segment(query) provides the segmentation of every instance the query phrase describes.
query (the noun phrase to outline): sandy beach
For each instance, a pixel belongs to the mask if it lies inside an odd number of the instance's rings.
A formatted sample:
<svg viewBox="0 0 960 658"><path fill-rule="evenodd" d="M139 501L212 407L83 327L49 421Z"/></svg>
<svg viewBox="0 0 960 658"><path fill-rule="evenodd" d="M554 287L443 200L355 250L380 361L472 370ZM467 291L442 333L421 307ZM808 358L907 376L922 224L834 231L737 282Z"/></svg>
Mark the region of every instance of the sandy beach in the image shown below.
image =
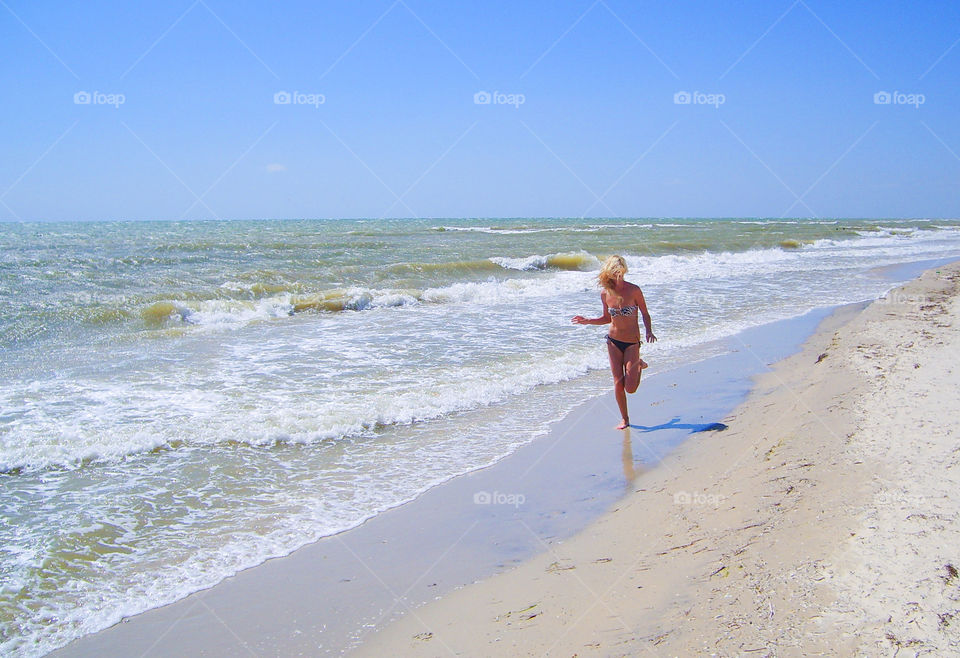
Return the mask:
<svg viewBox="0 0 960 658"><path fill-rule="evenodd" d="M957 576L960 505L952 494L960 483L953 417L960 413L955 356L960 339L953 327L959 316L960 263L932 269L859 312L847 308L831 316L798 352L758 378L754 391L726 422L727 431L698 433L655 469L636 479L635 490L586 530L515 569L458 590L416 610L371 637L355 655L891 655L945 654L958 652L960 636L954 617L960 609L960 580ZM633 430L632 442L642 442L642 434Z"/></svg>

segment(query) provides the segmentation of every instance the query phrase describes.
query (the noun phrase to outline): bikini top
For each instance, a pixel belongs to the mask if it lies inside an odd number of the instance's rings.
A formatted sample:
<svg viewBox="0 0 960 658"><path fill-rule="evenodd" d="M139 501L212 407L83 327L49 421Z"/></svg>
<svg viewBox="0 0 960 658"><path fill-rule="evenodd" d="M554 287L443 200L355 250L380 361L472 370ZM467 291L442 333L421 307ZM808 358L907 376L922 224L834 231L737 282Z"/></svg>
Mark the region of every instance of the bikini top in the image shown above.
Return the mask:
<svg viewBox="0 0 960 658"><path fill-rule="evenodd" d="M608 310L611 317L622 316L632 316L635 311L638 310L638 306L634 305L635 306L628 306L619 308L609 307Z"/></svg>

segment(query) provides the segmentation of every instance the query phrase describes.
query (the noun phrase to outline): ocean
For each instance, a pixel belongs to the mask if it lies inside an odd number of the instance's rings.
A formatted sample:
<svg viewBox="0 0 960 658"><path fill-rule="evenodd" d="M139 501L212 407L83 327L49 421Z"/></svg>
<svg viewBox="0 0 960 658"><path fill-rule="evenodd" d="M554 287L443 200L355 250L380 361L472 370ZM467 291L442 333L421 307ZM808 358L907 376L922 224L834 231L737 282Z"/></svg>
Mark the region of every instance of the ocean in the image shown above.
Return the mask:
<svg viewBox="0 0 960 658"><path fill-rule="evenodd" d="M960 258L960 220L544 219L300 220L161 222L1 223L0 234L0 652L37 656L142 611L180 599L244 569L360 523L447 480L494 463L547 431L545 426L591 396L612 394L602 328L571 325L572 315L598 316L601 311L595 277L600 261L613 252L626 256L629 279L643 288L659 343L644 346L645 374L716 355L726 336L817 308L877 298L897 283L879 272L884 267L930 259Z"/></svg>

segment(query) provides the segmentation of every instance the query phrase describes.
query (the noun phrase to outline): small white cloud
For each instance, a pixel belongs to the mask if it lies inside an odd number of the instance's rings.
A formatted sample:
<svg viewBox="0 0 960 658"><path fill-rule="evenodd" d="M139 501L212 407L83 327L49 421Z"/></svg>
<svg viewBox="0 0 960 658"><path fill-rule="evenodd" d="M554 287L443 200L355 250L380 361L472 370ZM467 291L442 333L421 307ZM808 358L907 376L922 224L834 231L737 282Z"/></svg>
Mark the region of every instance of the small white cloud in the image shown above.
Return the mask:
<svg viewBox="0 0 960 658"><path fill-rule="evenodd" d="M282 164L278 163L271 163L266 166L267 172L282 172L287 170L286 166Z"/></svg>

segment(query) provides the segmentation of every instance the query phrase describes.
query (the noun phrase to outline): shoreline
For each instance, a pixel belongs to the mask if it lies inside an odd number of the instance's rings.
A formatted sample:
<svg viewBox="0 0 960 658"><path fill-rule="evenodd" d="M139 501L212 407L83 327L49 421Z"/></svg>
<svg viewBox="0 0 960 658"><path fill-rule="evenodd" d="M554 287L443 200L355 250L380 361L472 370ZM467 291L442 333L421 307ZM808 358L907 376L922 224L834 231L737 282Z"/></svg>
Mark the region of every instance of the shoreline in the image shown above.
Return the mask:
<svg viewBox="0 0 960 658"><path fill-rule="evenodd" d="M955 651L960 647L960 624L951 624L960 601L955 565L960 565L960 506L949 499L960 480L949 468L959 464L947 418L960 411L950 357L960 341L948 334L952 321L960 317L960 263L929 270L860 311L840 308L796 352L759 377L748 399L738 407L725 432L695 435L654 469L637 479L631 493L584 531L513 570L459 590L421 608L371 637L354 655L379 655L386 651L408 655L543 655L602 655L787 654L894 655L898 650Z"/></svg>

